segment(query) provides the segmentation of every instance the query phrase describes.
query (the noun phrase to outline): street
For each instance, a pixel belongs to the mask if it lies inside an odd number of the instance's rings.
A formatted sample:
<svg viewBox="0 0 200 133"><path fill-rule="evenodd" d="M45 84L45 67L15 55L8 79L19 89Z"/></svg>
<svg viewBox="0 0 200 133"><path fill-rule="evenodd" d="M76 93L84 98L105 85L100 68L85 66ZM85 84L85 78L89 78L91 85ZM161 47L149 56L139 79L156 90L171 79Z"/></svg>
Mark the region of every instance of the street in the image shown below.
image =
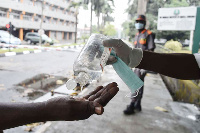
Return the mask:
<svg viewBox="0 0 200 133"><path fill-rule="evenodd" d="M14 98L17 95L9 95L8 91L10 92L11 89L14 89L15 85L22 81L26 79L42 73L53 75L57 75L65 77L69 77L72 72L73 63L78 54L77 52L69 51L51 51L49 52L45 52L32 54L24 55L19 55L10 57L6 57L0 58L0 81L1 87L2 89L0 95L2 103L3 102L10 102L12 98L13 100L17 101L19 101ZM11 93L13 93L12 90Z"/></svg>

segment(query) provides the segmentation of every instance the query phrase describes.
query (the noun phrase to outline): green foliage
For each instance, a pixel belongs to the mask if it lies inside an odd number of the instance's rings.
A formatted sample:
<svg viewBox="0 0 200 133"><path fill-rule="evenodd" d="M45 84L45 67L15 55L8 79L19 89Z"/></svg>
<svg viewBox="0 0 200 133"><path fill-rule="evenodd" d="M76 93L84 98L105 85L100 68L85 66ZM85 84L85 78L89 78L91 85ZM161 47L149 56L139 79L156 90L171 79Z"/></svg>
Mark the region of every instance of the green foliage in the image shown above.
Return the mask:
<svg viewBox="0 0 200 133"><path fill-rule="evenodd" d="M129 23L130 22L127 21L123 22L122 26L123 28L123 33L126 35L124 36L129 36L130 29L129 28Z"/></svg>
<svg viewBox="0 0 200 133"><path fill-rule="evenodd" d="M171 0L170 4L166 4L163 6L167 8L172 7L188 7L189 6L189 2L188 4L187 0Z"/></svg>
<svg viewBox="0 0 200 133"><path fill-rule="evenodd" d="M198 0L187 0L187 2L188 2L190 6L200 6L200 1Z"/></svg>
<svg viewBox="0 0 200 133"><path fill-rule="evenodd" d="M171 39L175 40L179 41L178 40L182 41L186 39L189 39L190 31L157 31L159 32L155 32L157 33L156 37L159 38L164 38L168 40L172 40Z"/></svg>
<svg viewBox="0 0 200 133"><path fill-rule="evenodd" d="M107 36L115 36L116 34L117 33L115 28L114 25L113 25L109 23L108 22L103 30L103 34Z"/></svg>
<svg viewBox="0 0 200 133"><path fill-rule="evenodd" d="M128 13L131 18L133 18L135 15L136 17L137 11L138 0L129 0L128 3L128 8L124 11Z"/></svg>
<svg viewBox="0 0 200 133"><path fill-rule="evenodd" d="M182 48L182 44L180 42L171 40L169 41L167 41L164 46L164 47L174 51L180 51Z"/></svg>
<svg viewBox="0 0 200 133"><path fill-rule="evenodd" d="M98 29L96 25L92 25L92 33L99 33Z"/></svg>
<svg viewBox="0 0 200 133"><path fill-rule="evenodd" d="M159 15L158 14L158 9L162 7L164 7L165 4L170 4L171 2L171 0L149 0L149 2L147 4L147 13L151 14L155 16Z"/></svg>
<svg viewBox="0 0 200 133"><path fill-rule="evenodd" d="M200 1L198 0L149 0L149 1L147 4L147 10L146 15L148 22L148 29L149 29L154 33L156 34L156 38L164 38L168 40L172 40L170 39L177 40L182 40L189 39L189 31L158 31L157 28L157 22L158 10L159 8L168 7L186 7L192 5L200 5ZM134 17L136 17L137 10L137 6L138 0L129 0L129 6L126 10L132 19L131 21L125 21L124 24L122 24L124 34L130 36L130 38L134 38L134 35L136 32L134 25ZM127 27L127 23L129 23L129 27Z"/></svg>
<svg viewBox="0 0 200 133"><path fill-rule="evenodd" d="M89 35L82 35L81 38L85 44L86 41L89 37Z"/></svg>

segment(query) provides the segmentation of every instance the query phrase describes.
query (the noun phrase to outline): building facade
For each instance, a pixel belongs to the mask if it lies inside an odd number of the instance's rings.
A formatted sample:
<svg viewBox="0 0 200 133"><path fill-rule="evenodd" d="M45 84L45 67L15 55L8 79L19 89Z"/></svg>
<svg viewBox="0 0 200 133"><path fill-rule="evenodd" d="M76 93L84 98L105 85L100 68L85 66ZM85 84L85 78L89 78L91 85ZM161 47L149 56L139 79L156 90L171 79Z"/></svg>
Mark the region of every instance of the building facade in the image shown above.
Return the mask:
<svg viewBox="0 0 200 133"><path fill-rule="evenodd" d="M75 14L76 10L73 8L68 8L69 5L72 0L0 0L0 29L6 29L6 25L10 22L16 27L16 31L13 32L13 35L20 38L22 40L23 40L26 33L29 32L36 32L40 29L41 25L45 32L48 36L54 39L61 40L73 40L75 35L75 29L76 19ZM42 25L41 23L42 20Z"/></svg>

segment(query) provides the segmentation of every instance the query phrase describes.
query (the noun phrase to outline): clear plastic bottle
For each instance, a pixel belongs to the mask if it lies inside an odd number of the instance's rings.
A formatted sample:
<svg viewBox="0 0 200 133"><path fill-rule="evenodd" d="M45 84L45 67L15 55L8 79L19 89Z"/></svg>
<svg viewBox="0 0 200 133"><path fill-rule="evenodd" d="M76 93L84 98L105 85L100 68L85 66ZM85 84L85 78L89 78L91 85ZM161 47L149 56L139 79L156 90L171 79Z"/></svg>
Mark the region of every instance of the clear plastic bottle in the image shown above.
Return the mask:
<svg viewBox="0 0 200 133"><path fill-rule="evenodd" d="M77 85L77 83L79 83L81 87L82 87L93 80L95 80L99 79L102 73L103 69L106 64L107 61L110 54L109 48L104 48L102 44L103 42L103 40L108 39L107 37L101 34L94 34L90 36L86 44L81 51L79 55L74 63L73 68L75 78L67 81L66 86L69 89L74 89Z"/></svg>

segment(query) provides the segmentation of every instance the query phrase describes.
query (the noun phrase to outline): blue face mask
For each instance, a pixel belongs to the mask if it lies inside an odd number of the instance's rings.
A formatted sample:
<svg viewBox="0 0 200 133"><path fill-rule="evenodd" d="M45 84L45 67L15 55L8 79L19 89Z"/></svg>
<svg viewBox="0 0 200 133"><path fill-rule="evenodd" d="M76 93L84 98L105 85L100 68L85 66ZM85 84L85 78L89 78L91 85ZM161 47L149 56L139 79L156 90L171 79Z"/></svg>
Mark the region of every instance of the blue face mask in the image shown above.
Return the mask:
<svg viewBox="0 0 200 133"><path fill-rule="evenodd" d="M135 23L135 28L139 30L139 29L143 29L144 28L144 24L140 23Z"/></svg>

